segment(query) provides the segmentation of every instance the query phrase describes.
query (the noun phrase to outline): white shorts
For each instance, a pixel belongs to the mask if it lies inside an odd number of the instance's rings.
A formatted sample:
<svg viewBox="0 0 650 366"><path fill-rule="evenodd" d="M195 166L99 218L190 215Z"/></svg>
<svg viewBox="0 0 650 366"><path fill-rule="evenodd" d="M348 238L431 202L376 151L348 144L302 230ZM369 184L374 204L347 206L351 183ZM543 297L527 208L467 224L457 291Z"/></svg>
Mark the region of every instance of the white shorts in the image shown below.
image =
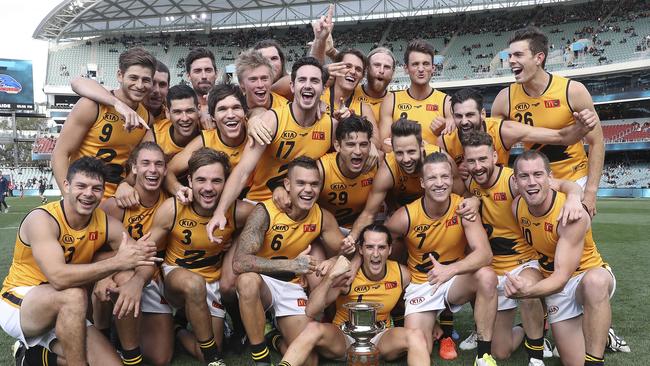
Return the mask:
<svg viewBox="0 0 650 366"><path fill-rule="evenodd" d="M434 293L433 290L433 286L427 282L419 284L413 283L409 284L406 288L404 298L406 306L405 311L405 317L410 314L431 311L435 311L436 314L448 307L454 313L460 310L462 306L448 303L448 292L457 276L453 276L452 278L438 287Z"/></svg>
<svg viewBox="0 0 650 366"><path fill-rule="evenodd" d="M211 316L221 318L225 318L225 311L221 301L221 298L219 290L219 281L215 281L211 283L206 283L206 300ZM174 270L178 268L183 268L178 266L173 266L163 263L162 268L164 275L166 276Z"/></svg>
<svg viewBox="0 0 650 366"><path fill-rule="evenodd" d="M548 296L545 299L548 315L548 320L550 324L573 318L579 316L583 313L583 308L582 304L578 303L576 299L576 294L577 288L584 276L588 271L582 273L571 278L567 283L561 292ZM613 282L612 290L610 293L610 299L613 295L616 288L616 280L614 274L608 266L604 267L612 276Z"/></svg>
<svg viewBox="0 0 650 366"><path fill-rule="evenodd" d="M339 226L339 229L341 233L344 237L347 237L349 234L351 230L352 229L350 229L343 227Z"/></svg>
<svg viewBox="0 0 650 366"><path fill-rule="evenodd" d="M156 278L158 279L152 279L144 288L142 293L140 310L144 313L158 313L169 314L173 313L173 308L168 303L164 297L164 283L161 277Z"/></svg>
<svg viewBox="0 0 650 366"><path fill-rule="evenodd" d="M580 178L573 182L579 185L584 190L585 189L588 178L588 176L585 176Z"/></svg>
<svg viewBox="0 0 650 366"><path fill-rule="evenodd" d="M509 310L512 309L517 308L519 301L516 299L512 299L505 296L505 286L507 277L504 275L497 276L498 283L497 286L498 302L497 311ZM513 275L519 275L524 269L529 268L533 268L539 270L539 262L536 260L532 260L522 264L517 267L511 271L508 272Z"/></svg>
<svg viewBox="0 0 650 366"><path fill-rule="evenodd" d="M284 281L260 274L261 278L270 290L272 298L272 303L268 310L272 307L275 313L276 318L285 316L300 315L305 315L305 309L307 304L308 298L302 286L298 284Z"/></svg>

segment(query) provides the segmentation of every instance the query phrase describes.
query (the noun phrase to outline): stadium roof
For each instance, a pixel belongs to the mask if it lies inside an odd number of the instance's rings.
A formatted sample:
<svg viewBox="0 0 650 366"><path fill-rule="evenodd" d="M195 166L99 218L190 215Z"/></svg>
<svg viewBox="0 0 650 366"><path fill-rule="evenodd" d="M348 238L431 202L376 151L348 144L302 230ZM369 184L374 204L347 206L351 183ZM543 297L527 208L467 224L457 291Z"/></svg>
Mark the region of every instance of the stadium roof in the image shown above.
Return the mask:
<svg viewBox="0 0 650 366"><path fill-rule="evenodd" d="M326 12L328 5L332 2L336 3L335 20L339 22L419 16L536 5L546 3L562 2L559 0L354 0L332 1L310 0L64 0L53 9L42 21L34 32L33 38L56 41L111 34L171 31L206 31L225 29L296 25L304 24Z"/></svg>

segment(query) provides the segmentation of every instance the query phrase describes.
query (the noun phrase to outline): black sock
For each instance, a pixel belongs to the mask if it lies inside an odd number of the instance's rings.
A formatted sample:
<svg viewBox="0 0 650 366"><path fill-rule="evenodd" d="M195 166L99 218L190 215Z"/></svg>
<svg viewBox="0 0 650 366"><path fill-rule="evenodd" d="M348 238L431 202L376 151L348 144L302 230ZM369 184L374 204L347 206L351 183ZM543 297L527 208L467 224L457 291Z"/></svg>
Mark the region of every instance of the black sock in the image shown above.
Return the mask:
<svg viewBox="0 0 650 366"><path fill-rule="evenodd" d="M276 329L273 329L273 330L265 335L265 340L266 344L270 344L275 351L279 353L281 353L280 348L280 341L282 340L282 336L280 332Z"/></svg>
<svg viewBox="0 0 650 366"><path fill-rule="evenodd" d="M587 353L585 355L585 361L584 365L587 366L603 366L605 365L604 356L600 358L598 357L593 356Z"/></svg>
<svg viewBox="0 0 650 366"><path fill-rule="evenodd" d="M129 350L123 349L122 352L122 359L123 365L127 366L138 365L142 365L143 361L143 357L141 353L140 347L136 347L136 348Z"/></svg>
<svg viewBox="0 0 650 366"><path fill-rule="evenodd" d="M543 359L544 341L543 337L536 339L530 339L526 336L524 341L524 345L529 358L533 358L541 360Z"/></svg>
<svg viewBox="0 0 650 366"><path fill-rule="evenodd" d="M251 355L254 362L262 362L271 363L272 361L270 357L270 352L267 346L266 347L266 342L262 342L262 343L254 345L251 344Z"/></svg>
<svg viewBox="0 0 650 366"><path fill-rule="evenodd" d="M454 318L452 313L445 311L440 315L439 320L440 325L443 332L443 338L452 337L453 329L453 322Z"/></svg>
<svg viewBox="0 0 650 366"><path fill-rule="evenodd" d="M477 354L480 359L484 354L491 354L491 341L487 341L477 340Z"/></svg>
<svg viewBox="0 0 650 366"><path fill-rule="evenodd" d="M26 350L25 354L25 358L26 364L34 366L57 366L57 355L51 352L47 349L39 345L36 345Z"/></svg>
<svg viewBox="0 0 650 366"><path fill-rule="evenodd" d="M277 365L280 366L293 366L287 361L282 361Z"/></svg>
<svg viewBox="0 0 650 366"><path fill-rule="evenodd" d="M210 363L211 361L215 361L222 358L215 341L213 337L208 340L204 341L199 341L197 340L201 351L206 362L206 363Z"/></svg>

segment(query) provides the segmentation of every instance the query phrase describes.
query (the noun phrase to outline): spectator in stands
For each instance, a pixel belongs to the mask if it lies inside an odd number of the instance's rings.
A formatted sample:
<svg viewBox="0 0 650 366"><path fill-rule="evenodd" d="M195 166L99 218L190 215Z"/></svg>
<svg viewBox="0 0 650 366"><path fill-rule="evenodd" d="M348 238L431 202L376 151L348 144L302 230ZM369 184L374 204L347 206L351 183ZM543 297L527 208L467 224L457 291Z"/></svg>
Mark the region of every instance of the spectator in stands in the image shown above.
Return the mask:
<svg viewBox="0 0 650 366"><path fill-rule="evenodd" d="M5 200L5 196L8 191L9 187L9 183L7 179L4 176L0 170L0 211L2 211L2 206L4 206L4 213L8 213L8 209L9 207L6 202Z"/></svg>

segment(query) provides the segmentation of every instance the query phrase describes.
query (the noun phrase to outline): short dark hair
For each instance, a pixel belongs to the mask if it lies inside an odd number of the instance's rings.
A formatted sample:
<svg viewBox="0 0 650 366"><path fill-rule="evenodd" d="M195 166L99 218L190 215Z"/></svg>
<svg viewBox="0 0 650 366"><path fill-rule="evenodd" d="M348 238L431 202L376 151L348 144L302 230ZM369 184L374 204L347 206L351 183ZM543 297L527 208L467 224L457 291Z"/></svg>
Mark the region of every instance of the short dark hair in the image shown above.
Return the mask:
<svg viewBox="0 0 650 366"><path fill-rule="evenodd" d="M93 157L82 157L72 163L69 167L66 176L66 180L70 183L75 175L80 173L89 177L93 178L97 178L104 182L106 181L107 171L105 163L101 160Z"/></svg>
<svg viewBox="0 0 650 366"><path fill-rule="evenodd" d="M156 60L156 72L167 73L167 82L169 85L170 81L170 72L168 68L165 64L158 60Z"/></svg>
<svg viewBox="0 0 650 366"><path fill-rule="evenodd" d="M463 88L454 93L451 97L451 104L452 112L456 104L459 104L471 99L475 101L479 112L483 109L483 96L476 89L470 88Z"/></svg>
<svg viewBox="0 0 650 366"><path fill-rule="evenodd" d="M529 47L533 55L540 53L540 52L544 54L544 59L542 63L542 68L544 68L546 60L548 56L548 49L549 49L547 36L538 28L533 26L530 26L523 29L517 30L514 34L510 39L508 43L509 45L515 42L526 40L528 41Z"/></svg>
<svg viewBox="0 0 650 366"><path fill-rule="evenodd" d="M336 140L340 142L350 134L355 132L359 133L360 132L368 134L368 139L371 139L373 135L373 127L371 123L364 117L353 114L348 117L340 121L337 126L335 136Z"/></svg>
<svg viewBox="0 0 650 366"><path fill-rule="evenodd" d="M314 170L318 171L317 161L313 159L304 155L301 155L289 162L287 170L287 175L289 175L295 168L299 167L307 169Z"/></svg>
<svg viewBox="0 0 650 366"><path fill-rule="evenodd" d="M523 160L529 161L539 159L543 160L545 170L547 173L551 173L550 162L547 156L543 153L536 150L526 150L517 157L514 162L513 167L516 176L519 170L518 167L518 163Z"/></svg>
<svg viewBox="0 0 650 366"><path fill-rule="evenodd" d="M143 150L147 150L159 152L162 156L165 162L165 156L164 152L160 146L156 143L152 141L144 141L139 144L132 150L130 154L126 165L128 169L136 163L140 152Z"/></svg>
<svg viewBox="0 0 650 366"><path fill-rule="evenodd" d="M157 61L153 55L142 47L134 47L125 51L120 54L118 62L121 73L125 73L128 68L132 66L141 66L147 68L151 70L152 77L155 72L156 66Z"/></svg>
<svg viewBox="0 0 650 366"><path fill-rule="evenodd" d="M363 65L363 71L365 72L368 66L368 60L364 54L363 53L363 52L358 49L354 48L349 48L347 49L342 51L336 54L335 59L334 57L334 62L342 62L344 56L349 54L355 56L361 60Z"/></svg>
<svg viewBox="0 0 650 366"><path fill-rule="evenodd" d="M213 116L216 109L216 105L222 100L231 95L237 98L241 104L243 109L245 113L248 113L248 108L246 98L243 93L241 89L238 85L230 84L217 84L209 91L208 96L208 108L210 116Z"/></svg>
<svg viewBox="0 0 650 366"><path fill-rule="evenodd" d="M400 137L415 136L419 145L422 143L422 129L420 124L414 121L403 118L399 118L391 127L391 139L396 137Z"/></svg>
<svg viewBox="0 0 650 366"><path fill-rule="evenodd" d="M281 75L275 75L274 74L275 78L280 78L286 74L286 59L284 54L282 48L278 42L272 39L266 39L258 42L252 47L256 50L259 50L263 48L268 48L272 47L276 48L282 64Z"/></svg>
<svg viewBox="0 0 650 366"><path fill-rule="evenodd" d="M212 51L202 47L194 48L187 54L185 62L186 72L189 74L191 70L191 66L194 61L198 59L205 58L209 58L211 61L213 67L216 72L217 68L215 62L215 57Z"/></svg>
<svg viewBox="0 0 650 366"><path fill-rule="evenodd" d="M409 61L409 57L412 52L418 52L428 54L431 56L431 61L433 65L434 58L435 54L435 50L431 44L426 41L422 39L415 39L409 42L404 53L404 62L408 67Z"/></svg>
<svg viewBox="0 0 650 366"><path fill-rule="evenodd" d="M321 70L322 84L325 84L329 78L329 74L328 72L317 59L311 56L307 56L301 58L294 62L292 68L291 77L291 81L294 82L298 71L301 67L308 65L315 66Z"/></svg>
<svg viewBox="0 0 650 366"><path fill-rule="evenodd" d="M433 152L425 157L422 165L423 167L428 164L441 163L447 163L450 167L451 169L451 164L448 159L447 155L441 152Z"/></svg>
<svg viewBox="0 0 650 366"><path fill-rule="evenodd" d="M188 162L188 173L190 177L200 168L207 165L218 163L222 165L226 180L229 175L231 167L229 159L227 154L221 151L218 151L207 147L203 147L193 152Z"/></svg>
<svg viewBox="0 0 650 366"><path fill-rule="evenodd" d="M386 235L388 245L392 245L393 240L389 229L385 225L378 223L374 223L364 227L360 233L358 238L358 242L357 242L359 246L363 246L365 241L364 234L367 232L373 232L382 233Z"/></svg>
<svg viewBox="0 0 650 366"><path fill-rule="evenodd" d="M179 100L183 99L192 98L195 105L198 105L198 99L195 92L189 85L184 84L180 84L174 86L170 88L168 93L166 102L168 107L171 107L171 102L174 100Z"/></svg>
<svg viewBox="0 0 650 366"><path fill-rule="evenodd" d="M494 149L494 145L492 137L488 133L484 131L476 130L472 130L467 133L462 134L461 143L464 149L466 147L471 147L488 146Z"/></svg>

